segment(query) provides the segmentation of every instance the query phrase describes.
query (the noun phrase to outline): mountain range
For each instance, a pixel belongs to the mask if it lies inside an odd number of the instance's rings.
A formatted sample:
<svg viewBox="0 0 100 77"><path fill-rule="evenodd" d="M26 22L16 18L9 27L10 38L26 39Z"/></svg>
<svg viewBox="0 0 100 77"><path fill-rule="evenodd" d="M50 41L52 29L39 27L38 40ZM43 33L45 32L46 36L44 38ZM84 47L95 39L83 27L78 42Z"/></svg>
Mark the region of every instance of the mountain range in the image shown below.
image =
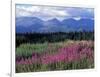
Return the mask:
<svg viewBox="0 0 100 77"><path fill-rule="evenodd" d="M57 19L56 18L45 21L39 18L35 17L18 17L20 18L16 18L16 33L23 33L30 32L28 33L33 32L45 32L43 33L48 32L64 32L79 31L93 31L94 29L94 20L93 19L81 18L80 20L76 20L72 18L61 20L63 21L60 21Z"/></svg>

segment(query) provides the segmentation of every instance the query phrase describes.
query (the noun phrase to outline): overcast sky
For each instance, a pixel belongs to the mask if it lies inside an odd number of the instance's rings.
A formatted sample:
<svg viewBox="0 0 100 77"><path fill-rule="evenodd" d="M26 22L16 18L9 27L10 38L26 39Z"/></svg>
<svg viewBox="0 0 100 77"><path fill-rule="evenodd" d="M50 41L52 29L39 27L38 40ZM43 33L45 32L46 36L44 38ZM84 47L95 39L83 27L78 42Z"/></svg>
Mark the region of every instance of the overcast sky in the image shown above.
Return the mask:
<svg viewBox="0 0 100 77"><path fill-rule="evenodd" d="M51 19L56 18L60 20L62 20L66 18L73 18L77 20L81 19L82 18L88 18L93 19L94 17L94 9L92 8L77 8L73 7L75 8L71 7L57 7L43 6L37 6L25 4L16 4L16 17L26 17L24 16L29 17L37 17L42 19L43 20L47 20Z"/></svg>

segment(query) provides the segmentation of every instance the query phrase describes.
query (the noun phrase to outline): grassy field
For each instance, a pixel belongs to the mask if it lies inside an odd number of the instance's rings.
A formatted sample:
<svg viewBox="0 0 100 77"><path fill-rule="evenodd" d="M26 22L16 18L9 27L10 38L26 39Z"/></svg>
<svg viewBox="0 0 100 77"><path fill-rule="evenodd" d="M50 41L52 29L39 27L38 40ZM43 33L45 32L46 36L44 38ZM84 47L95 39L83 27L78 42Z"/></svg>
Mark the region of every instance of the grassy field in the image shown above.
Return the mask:
<svg viewBox="0 0 100 77"><path fill-rule="evenodd" d="M90 40L91 41L77 41L67 40L63 42L49 43L45 42L47 43L28 44L30 43L25 44L21 44L20 46L16 48L16 71L17 73L24 72L29 72L44 71L63 70L82 69L93 68L94 66L94 42Z"/></svg>

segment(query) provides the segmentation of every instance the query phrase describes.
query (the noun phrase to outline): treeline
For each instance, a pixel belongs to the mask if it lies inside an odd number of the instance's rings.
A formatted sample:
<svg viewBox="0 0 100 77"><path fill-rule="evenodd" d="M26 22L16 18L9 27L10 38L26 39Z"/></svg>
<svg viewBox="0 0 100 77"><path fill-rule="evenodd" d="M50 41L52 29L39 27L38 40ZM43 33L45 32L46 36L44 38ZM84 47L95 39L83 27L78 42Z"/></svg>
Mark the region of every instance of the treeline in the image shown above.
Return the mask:
<svg viewBox="0 0 100 77"><path fill-rule="evenodd" d="M67 32L69 33L62 32L58 32L44 33L16 33L16 47L23 43L37 43L52 42L56 42L63 41L67 39L74 40L94 40L94 32L89 32L91 31L87 32L84 32L86 31L82 32L81 31L79 32Z"/></svg>

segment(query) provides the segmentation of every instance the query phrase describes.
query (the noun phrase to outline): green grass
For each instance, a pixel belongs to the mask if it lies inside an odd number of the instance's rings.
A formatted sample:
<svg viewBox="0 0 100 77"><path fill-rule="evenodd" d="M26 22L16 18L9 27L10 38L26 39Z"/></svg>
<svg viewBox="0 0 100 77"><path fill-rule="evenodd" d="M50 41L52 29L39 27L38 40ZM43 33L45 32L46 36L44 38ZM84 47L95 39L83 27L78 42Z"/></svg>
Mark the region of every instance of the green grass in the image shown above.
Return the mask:
<svg viewBox="0 0 100 77"><path fill-rule="evenodd" d="M31 44L27 43L28 44L22 44L18 47L16 49L16 56L28 56L32 55L33 52L39 53L48 52L49 54L57 52L57 49L63 46L64 44L64 42L59 42L57 43L45 43L37 44L39 43L35 44Z"/></svg>
<svg viewBox="0 0 100 77"><path fill-rule="evenodd" d="M47 43L43 43L45 44L23 44L16 48L16 56L28 56L32 54L32 52L42 53L43 52L47 49Z"/></svg>
<svg viewBox="0 0 100 77"><path fill-rule="evenodd" d="M60 61L62 62L58 62L47 64L43 64L40 62L41 63L26 64L16 64L16 73L27 72L32 72L47 71L62 70L68 70L81 69L85 69L94 68L94 59L93 62L91 61L86 57L87 58L84 58L81 60L70 62L64 62ZM61 47L61 48L65 46L65 47L70 45L71 44L76 43L80 43L80 42L80 41L75 41L68 40L67 42L67 40L63 42L49 43L44 43L38 44L40 43L35 44L31 44L27 43L28 44L22 44L18 47L16 49L16 56L25 56L25 59L27 55L28 56L32 55L33 52L41 54L45 52L49 52L47 53L50 54L57 53L59 48ZM95 45L86 41L88 43L86 44L90 45L88 46L94 49L94 46L92 45ZM81 41L81 43L82 42L86 42L85 41Z"/></svg>
<svg viewBox="0 0 100 77"><path fill-rule="evenodd" d="M72 62L67 63L63 62L54 63L50 64L39 64L25 65L16 65L16 73L29 72L34 72L47 71L53 71L58 70L56 71L63 70L71 70L84 69L89 69L94 68L94 63L92 63L87 59L83 59L83 60Z"/></svg>

